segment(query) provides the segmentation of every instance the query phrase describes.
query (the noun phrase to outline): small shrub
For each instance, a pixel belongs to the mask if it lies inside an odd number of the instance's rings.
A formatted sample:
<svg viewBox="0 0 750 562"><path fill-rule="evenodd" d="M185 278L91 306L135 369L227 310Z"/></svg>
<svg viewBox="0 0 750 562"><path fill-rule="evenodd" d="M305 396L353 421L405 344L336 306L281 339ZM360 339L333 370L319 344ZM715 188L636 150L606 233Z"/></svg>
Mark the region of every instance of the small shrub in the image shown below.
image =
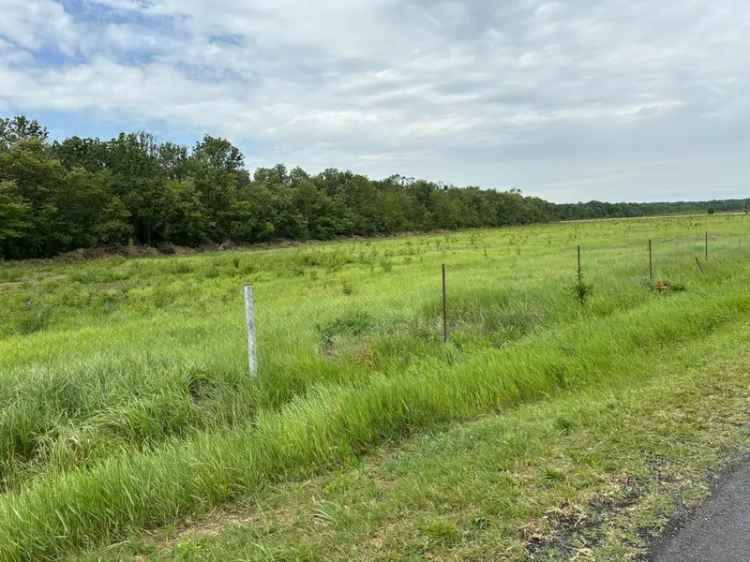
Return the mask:
<svg viewBox="0 0 750 562"><path fill-rule="evenodd" d="M373 320L371 316L365 312L361 311L357 311L349 313L326 324L317 326L320 336L321 347L329 354L333 348L335 338L342 335L355 336L361 335L370 329L373 324Z"/></svg>
<svg viewBox="0 0 750 562"><path fill-rule="evenodd" d="M593 291L593 286L584 282L582 278L578 279L573 287L573 293L575 297L583 307L587 303Z"/></svg>

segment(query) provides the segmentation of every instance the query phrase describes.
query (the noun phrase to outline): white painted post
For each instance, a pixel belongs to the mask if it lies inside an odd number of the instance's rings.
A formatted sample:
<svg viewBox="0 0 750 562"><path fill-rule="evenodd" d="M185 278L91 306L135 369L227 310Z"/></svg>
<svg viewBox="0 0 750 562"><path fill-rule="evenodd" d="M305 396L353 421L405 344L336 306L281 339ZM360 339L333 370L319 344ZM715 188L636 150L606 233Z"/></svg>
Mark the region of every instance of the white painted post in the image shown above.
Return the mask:
<svg viewBox="0 0 750 562"><path fill-rule="evenodd" d="M244 286L244 295L246 315L246 319L248 343L248 364L251 377L257 377L256 344L256 339L254 317L254 307L252 287L250 284Z"/></svg>

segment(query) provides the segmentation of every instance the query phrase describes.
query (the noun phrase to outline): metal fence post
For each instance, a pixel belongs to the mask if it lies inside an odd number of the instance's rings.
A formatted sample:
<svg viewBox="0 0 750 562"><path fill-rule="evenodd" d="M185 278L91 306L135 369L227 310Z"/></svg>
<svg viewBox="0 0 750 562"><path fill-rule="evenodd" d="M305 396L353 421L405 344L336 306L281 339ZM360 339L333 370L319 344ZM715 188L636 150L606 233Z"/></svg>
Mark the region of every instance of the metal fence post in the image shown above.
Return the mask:
<svg viewBox="0 0 750 562"><path fill-rule="evenodd" d="M649 276L651 281L653 281L654 276L653 267L653 258L652 245L652 241L650 238L648 242L649 262Z"/></svg>
<svg viewBox="0 0 750 562"><path fill-rule="evenodd" d="M256 338L254 316L254 306L252 286L248 284L244 286L244 295L246 318L247 334L248 356L248 365L251 378L257 378L256 344Z"/></svg>
<svg viewBox="0 0 750 562"><path fill-rule="evenodd" d="M705 234L705 260L708 261L709 249L709 235L707 231Z"/></svg>
<svg viewBox="0 0 750 562"><path fill-rule="evenodd" d="M442 266L442 304L443 326L443 344L448 342L447 310L447 299L446 276L446 267L444 263Z"/></svg>

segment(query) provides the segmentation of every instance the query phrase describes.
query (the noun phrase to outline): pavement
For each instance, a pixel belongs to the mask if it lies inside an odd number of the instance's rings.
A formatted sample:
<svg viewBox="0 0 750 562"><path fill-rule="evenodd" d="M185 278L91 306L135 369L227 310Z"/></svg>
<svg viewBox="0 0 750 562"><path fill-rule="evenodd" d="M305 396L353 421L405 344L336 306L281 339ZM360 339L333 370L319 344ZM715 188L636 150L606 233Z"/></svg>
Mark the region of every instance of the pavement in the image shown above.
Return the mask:
<svg viewBox="0 0 750 562"><path fill-rule="evenodd" d="M679 527L671 530L653 550L651 557L652 562L750 562L750 458L747 458L730 472L722 475L710 498L684 521Z"/></svg>

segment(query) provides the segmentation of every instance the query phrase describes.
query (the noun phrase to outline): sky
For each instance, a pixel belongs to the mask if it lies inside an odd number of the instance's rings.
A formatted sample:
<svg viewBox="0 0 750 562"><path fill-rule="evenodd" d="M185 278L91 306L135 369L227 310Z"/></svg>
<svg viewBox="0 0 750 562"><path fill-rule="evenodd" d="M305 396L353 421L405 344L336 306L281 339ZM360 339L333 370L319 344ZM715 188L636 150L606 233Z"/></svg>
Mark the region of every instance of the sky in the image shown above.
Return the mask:
<svg viewBox="0 0 750 562"><path fill-rule="evenodd" d="M567 1L517 0L0 0L0 116L24 114L44 122L56 139L76 134L108 138L122 131L148 130L160 139L192 144L205 134L227 137L244 151L248 169L282 163L315 172L334 166L379 178L399 174L449 183L502 189L513 188L558 202L586 200L645 201L750 197L750 4L742 0L573 0Z"/></svg>

